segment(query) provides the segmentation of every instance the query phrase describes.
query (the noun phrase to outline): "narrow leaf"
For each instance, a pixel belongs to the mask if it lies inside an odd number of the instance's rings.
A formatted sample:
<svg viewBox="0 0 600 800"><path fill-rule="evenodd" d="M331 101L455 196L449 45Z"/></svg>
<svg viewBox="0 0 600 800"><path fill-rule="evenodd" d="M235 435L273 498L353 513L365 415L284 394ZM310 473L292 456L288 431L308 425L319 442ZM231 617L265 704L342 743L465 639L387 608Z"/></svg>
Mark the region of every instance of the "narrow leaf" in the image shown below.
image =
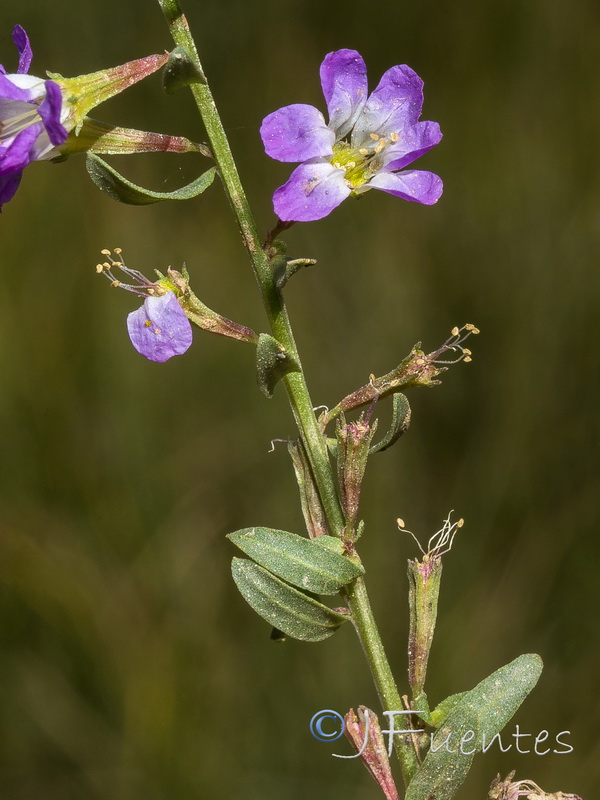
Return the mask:
<svg viewBox="0 0 600 800"><path fill-rule="evenodd" d="M212 184L217 170L212 167L191 183L172 192L155 192L139 186L129 181L95 154L88 153L86 160L86 168L93 182L114 200L131 205L143 205L155 203L164 200L186 200L196 197L208 188Z"/></svg>
<svg viewBox="0 0 600 800"><path fill-rule="evenodd" d="M228 535L229 539L256 562L291 584L307 591L328 595L336 594L341 588L364 573L362 566L354 563L345 556L326 548L319 540L327 539L340 540L327 536L321 536L313 540L288 532L266 528L258 527L242 529Z"/></svg>
<svg viewBox="0 0 600 800"><path fill-rule="evenodd" d="M542 662L539 656L532 654L525 654L499 669L460 697L434 736L431 748L409 785L405 800L450 800L463 782L470 767L475 753L488 748L494 736L500 732L515 713L537 682L542 670Z"/></svg>
<svg viewBox="0 0 600 800"><path fill-rule="evenodd" d="M409 427L411 416L411 410L408 400L404 394L398 392L393 395L392 404L392 418L390 428L381 441L373 445L368 452L371 454L383 451L393 445L398 439Z"/></svg>
<svg viewBox="0 0 600 800"><path fill-rule="evenodd" d="M284 582L260 566L246 559L234 558L232 562L232 574L239 591L253 609L265 620L284 634L303 641L320 641L332 635L348 617L331 609Z"/></svg>

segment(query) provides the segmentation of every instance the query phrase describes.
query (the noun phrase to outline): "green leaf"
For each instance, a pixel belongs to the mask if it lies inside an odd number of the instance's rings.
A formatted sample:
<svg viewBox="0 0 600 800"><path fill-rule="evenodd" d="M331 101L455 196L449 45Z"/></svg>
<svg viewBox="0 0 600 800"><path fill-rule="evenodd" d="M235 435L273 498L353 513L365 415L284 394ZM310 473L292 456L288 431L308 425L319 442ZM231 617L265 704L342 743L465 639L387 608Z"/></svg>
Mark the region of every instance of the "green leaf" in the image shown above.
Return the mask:
<svg viewBox="0 0 600 800"><path fill-rule="evenodd" d="M439 727L446 718L454 709L458 702L467 694L463 692L448 696L448 697L437 705L430 715L431 723L432 727Z"/></svg>
<svg viewBox="0 0 600 800"><path fill-rule="evenodd" d="M411 410L408 400L404 394L398 392L393 395L392 406L392 418L390 428L381 441L373 445L369 450L369 454L383 451L393 445L404 432L408 429L411 418Z"/></svg>
<svg viewBox="0 0 600 800"><path fill-rule="evenodd" d="M478 684L475 688L459 697L433 737L432 747L409 784L405 800L450 800L463 782L470 767L475 753L488 748L494 736L500 732L515 713L537 682L542 670L542 662L539 656L526 653L498 670Z"/></svg>
<svg viewBox="0 0 600 800"><path fill-rule="evenodd" d="M364 573L362 566L354 563L343 555L327 548L320 540L327 539L337 542L337 537L321 536L313 540L284 531L260 527L241 529L228 535L229 539L256 562L291 584L307 591L328 595L336 594L341 588Z"/></svg>
<svg viewBox="0 0 600 800"><path fill-rule="evenodd" d="M287 373L299 371L299 367L295 359L288 354L283 346L275 339L269 335L262 333L259 337L257 348L257 381L260 389L268 398L272 397L275 386Z"/></svg>
<svg viewBox="0 0 600 800"><path fill-rule="evenodd" d="M167 94L173 94L179 89L195 83L202 83L206 84L206 79L199 67L198 63L193 58L185 47L179 46L169 53L169 58L163 70L163 88Z"/></svg>
<svg viewBox="0 0 600 800"><path fill-rule="evenodd" d="M329 551L335 552L339 555L343 555L344 551L344 544L342 540L336 536L326 535L321 535L311 540L314 544L324 548Z"/></svg>
<svg viewBox="0 0 600 800"><path fill-rule="evenodd" d="M265 620L280 631L294 638L305 641L320 641L332 635L348 617L331 609L284 582L257 564L246 559L234 558L232 562L232 574L239 591L253 609Z"/></svg>
<svg viewBox="0 0 600 800"><path fill-rule="evenodd" d="M114 200L131 205L143 205L155 203L164 200L185 200L193 198L205 191L212 184L217 170L212 167L191 183L172 192L156 192L143 188L129 181L103 160L93 153L88 153L86 160L86 168L93 182Z"/></svg>

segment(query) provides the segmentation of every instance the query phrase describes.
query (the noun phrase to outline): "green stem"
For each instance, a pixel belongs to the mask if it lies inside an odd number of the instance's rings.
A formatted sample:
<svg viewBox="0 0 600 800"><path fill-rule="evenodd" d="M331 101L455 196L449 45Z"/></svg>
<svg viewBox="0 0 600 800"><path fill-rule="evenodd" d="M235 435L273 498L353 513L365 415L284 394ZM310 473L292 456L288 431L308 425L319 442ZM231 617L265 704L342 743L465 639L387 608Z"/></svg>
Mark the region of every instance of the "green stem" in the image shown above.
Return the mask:
<svg viewBox="0 0 600 800"><path fill-rule="evenodd" d="M353 615L353 622L372 672L382 707L386 710L400 711L404 708L392 673L390 668L373 614L364 580L358 577L349 589L346 596ZM394 746L397 757L400 763L405 784L407 786L418 765L410 740L405 736L394 736ZM389 720L389 726L404 730L404 724L395 724L393 720ZM403 714L396 721L407 720Z"/></svg>
<svg viewBox="0 0 600 800"><path fill-rule="evenodd" d="M263 249L256 225L238 174L224 129L207 83L199 82L190 86L207 132L224 187L253 266L273 335L298 363L301 371L291 373L283 378L287 393L313 472L330 528L336 534L341 534L345 523L324 438L314 412L288 316L281 294L276 285L271 263ZM363 580L357 580L347 595L349 607L381 700L385 710L402 710L401 702L372 612ZM187 22L176 0L158 0L168 21L173 39L178 46L184 47L195 61L200 75L204 74ZM397 752L406 784L411 778L416 766L414 753L400 737L395 737Z"/></svg>

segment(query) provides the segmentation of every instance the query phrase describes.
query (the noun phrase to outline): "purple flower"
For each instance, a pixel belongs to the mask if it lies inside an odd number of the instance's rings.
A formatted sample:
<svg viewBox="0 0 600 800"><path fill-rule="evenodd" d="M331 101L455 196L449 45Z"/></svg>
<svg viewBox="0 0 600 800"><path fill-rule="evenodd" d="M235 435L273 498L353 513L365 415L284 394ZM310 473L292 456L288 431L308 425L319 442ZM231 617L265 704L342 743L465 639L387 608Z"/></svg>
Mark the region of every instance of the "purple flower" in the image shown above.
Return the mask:
<svg viewBox="0 0 600 800"><path fill-rule="evenodd" d="M32 58L32 52L27 35L21 26L15 25L12 36L20 56L17 74L8 74L0 64L0 206L11 199L18 188L24 168L33 161L53 158L59 153L54 149L65 142L69 133L63 124L67 116L63 103L61 88L56 82L35 77L27 74Z"/></svg>
<svg viewBox="0 0 600 800"><path fill-rule="evenodd" d="M419 120L423 103L423 81L406 65L394 66L385 73L376 89L368 96L366 68L361 55L354 50L344 49L327 54L320 68L321 83L329 113L328 124L319 110L310 105L294 104L275 111L263 120L261 134L266 152L272 158L287 162L302 162L294 171L287 182L275 191L273 199L275 213L283 221L311 221L325 217L349 196L362 194L373 187L407 200L428 205L436 203L443 190L441 178L431 172L403 169L440 142L442 135L438 123Z"/></svg>
<svg viewBox="0 0 600 800"><path fill-rule="evenodd" d="M111 286L124 289L144 298L143 305L127 316L127 327L130 339L135 349L150 360L162 363L174 356L184 354L192 344L192 331L190 322L178 300L175 290L182 275L168 268L166 278L157 269L158 281L151 281L140 271L127 267L123 262L121 248L114 248L114 258L109 249L101 250L102 254L111 260L96 265L96 271L109 279ZM113 270L118 268L134 283L125 283L116 278Z"/></svg>
<svg viewBox="0 0 600 800"><path fill-rule="evenodd" d="M127 316L127 326L130 339L136 350L151 361L162 363L174 356L184 354L192 343L192 333L191 324L173 292L169 291L165 294L158 296L148 296L141 307Z"/></svg>

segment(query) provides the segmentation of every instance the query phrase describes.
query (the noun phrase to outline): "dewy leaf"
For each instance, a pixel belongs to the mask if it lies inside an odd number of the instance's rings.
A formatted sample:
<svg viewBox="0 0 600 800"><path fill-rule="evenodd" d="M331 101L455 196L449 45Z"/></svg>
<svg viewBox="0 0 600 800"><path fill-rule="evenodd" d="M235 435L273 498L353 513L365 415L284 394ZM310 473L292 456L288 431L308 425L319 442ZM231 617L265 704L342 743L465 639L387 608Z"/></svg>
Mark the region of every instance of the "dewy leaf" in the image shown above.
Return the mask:
<svg viewBox="0 0 600 800"><path fill-rule="evenodd" d="M381 441L375 444L370 448L369 453L371 454L385 450L395 443L402 434L408 429L411 418L411 410L408 400L404 394L398 392L393 395L392 418L390 428Z"/></svg>
<svg viewBox="0 0 600 800"><path fill-rule="evenodd" d="M143 205L155 203L164 200L185 200L193 198L205 191L212 184L217 170L212 167L191 183L172 192L157 192L146 189L129 181L95 154L88 153L86 160L86 168L93 182L114 200L131 205Z"/></svg>
<svg viewBox="0 0 600 800"><path fill-rule="evenodd" d="M265 620L280 631L294 638L305 641L320 641L332 635L348 617L331 609L284 582L260 566L246 559L234 558L232 562L232 574L239 591L253 609Z"/></svg>
<svg viewBox="0 0 600 800"><path fill-rule="evenodd" d="M341 588L364 573L362 566L354 563L345 556L328 549L317 542L323 539L331 539L335 537L321 536L313 540L288 532L260 527L241 529L228 535L229 539L256 562L291 584L307 591L328 595L336 594Z"/></svg>
<svg viewBox="0 0 600 800"><path fill-rule="evenodd" d="M269 335L261 333L257 346L257 381L260 389L268 398L272 397L275 386L287 373L300 371L295 359L286 352L284 347L275 339Z"/></svg>
<svg viewBox="0 0 600 800"><path fill-rule="evenodd" d="M460 697L434 736L431 748L409 785L405 800L450 800L463 782L476 752L488 749L494 736L499 733L517 710L525 698L534 687L541 673L542 663L540 657L534 654L525 654L498 670Z"/></svg>

